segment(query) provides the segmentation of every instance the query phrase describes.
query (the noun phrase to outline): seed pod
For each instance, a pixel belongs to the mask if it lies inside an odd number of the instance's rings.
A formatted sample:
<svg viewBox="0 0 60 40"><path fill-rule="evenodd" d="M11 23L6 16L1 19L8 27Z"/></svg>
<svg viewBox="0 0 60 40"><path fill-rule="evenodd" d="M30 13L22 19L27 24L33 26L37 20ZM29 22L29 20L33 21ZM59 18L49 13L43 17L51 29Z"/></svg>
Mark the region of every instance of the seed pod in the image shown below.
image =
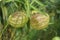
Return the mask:
<svg viewBox="0 0 60 40"><path fill-rule="evenodd" d="M60 40L60 37L56 36L53 38L51 39L53 40Z"/></svg>
<svg viewBox="0 0 60 40"><path fill-rule="evenodd" d="M13 27L18 28L22 27L23 26L27 23L28 19L28 18L25 13L26 12L16 12L12 14L11 14L8 19L9 24Z"/></svg>
<svg viewBox="0 0 60 40"><path fill-rule="evenodd" d="M38 30L43 29L47 27L49 23L49 15L47 14L43 14L37 11L32 11L32 14L30 20L30 24L31 28L36 29Z"/></svg>

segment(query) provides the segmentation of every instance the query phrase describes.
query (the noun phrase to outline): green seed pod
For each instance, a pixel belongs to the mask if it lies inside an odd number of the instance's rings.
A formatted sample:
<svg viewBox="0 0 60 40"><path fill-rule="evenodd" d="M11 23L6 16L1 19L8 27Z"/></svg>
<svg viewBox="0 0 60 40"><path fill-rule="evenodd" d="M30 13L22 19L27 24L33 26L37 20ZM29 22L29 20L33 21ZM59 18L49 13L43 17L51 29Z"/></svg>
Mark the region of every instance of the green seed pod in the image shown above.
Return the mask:
<svg viewBox="0 0 60 40"><path fill-rule="evenodd" d="M30 20L30 24L31 28L36 29L38 30L43 29L47 27L49 23L49 15L48 14L44 14L40 13L37 11L32 11L32 14Z"/></svg>
<svg viewBox="0 0 60 40"><path fill-rule="evenodd" d="M19 28L23 26L27 23L28 19L28 18L25 13L26 12L17 12L13 13L13 14L9 16L8 21L11 26L17 28Z"/></svg>
<svg viewBox="0 0 60 40"><path fill-rule="evenodd" d="M52 40L60 40L60 37L56 36L57 37L52 38Z"/></svg>

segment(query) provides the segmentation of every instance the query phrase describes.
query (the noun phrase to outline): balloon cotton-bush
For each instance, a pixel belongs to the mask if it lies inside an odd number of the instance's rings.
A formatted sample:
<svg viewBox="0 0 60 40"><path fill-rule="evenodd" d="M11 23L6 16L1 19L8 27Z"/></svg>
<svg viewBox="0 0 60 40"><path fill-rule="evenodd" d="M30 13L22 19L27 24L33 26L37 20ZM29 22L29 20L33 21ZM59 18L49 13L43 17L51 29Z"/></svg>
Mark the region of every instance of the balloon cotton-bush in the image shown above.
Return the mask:
<svg viewBox="0 0 60 40"><path fill-rule="evenodd" d="M27 23L28 19L28 18L25 13L26 12L20 12L22 11L18 12L20 11L16 12L10 15L8 19L9 24L13 27L18 28L22 27L23 26Z"/></svg>
<svg viewBox="0 0 60 40"><path fill-rule="evenodd" d="M53 40L60 40L60 37L56 36L51 39Z"/></svg>
<svg viewBox="0 0 60 40"><path fill-rule="evenodd" d="M48 14L44 14L40 13L37 11L32 11L32 14L30 18L30 24L31 28L38 30L39 30L43 29L47 27L49 23L49 15Z"/></svg>

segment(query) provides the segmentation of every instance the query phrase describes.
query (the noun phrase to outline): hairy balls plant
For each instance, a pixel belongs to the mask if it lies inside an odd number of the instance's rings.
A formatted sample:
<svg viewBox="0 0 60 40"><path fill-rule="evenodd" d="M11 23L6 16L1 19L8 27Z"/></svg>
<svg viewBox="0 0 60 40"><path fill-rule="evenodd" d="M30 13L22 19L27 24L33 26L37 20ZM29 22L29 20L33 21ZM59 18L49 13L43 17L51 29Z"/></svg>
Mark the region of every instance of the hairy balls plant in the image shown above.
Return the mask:
<svg viewBox="0 0 60 40"><path fill-rule="evenodd" d="M43 29L47 27L49 23L49 15L48 14L44 14L40 13L37 11L32 11L32 14L30 20L30 24L31 28L38 30Z"/></svg>
<svg viewBox="0 0 60 40"><path fill-rule="evenodd" d="M18 28L22 27L27 23L28 19L28 17L27 17L25 12L16 12L10 15L8 20L10 25L13 27Z"/></svg>

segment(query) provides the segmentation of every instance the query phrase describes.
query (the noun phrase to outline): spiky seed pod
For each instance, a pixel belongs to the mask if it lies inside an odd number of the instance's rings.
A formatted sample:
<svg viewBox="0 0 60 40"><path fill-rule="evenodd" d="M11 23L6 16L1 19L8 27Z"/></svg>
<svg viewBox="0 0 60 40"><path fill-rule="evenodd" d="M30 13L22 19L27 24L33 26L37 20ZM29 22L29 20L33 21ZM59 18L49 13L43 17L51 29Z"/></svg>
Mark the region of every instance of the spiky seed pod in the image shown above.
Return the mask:
<svg viewBox="0 0 60 40"><path fill-rule="evenodd" d="M10 15L8 19L9 24L13 27L18 28L22 27L23 26L27 23L28 19L28 18L25 13L25 12L20 11L21 12L17 11L19 12L16 12Z"/></svg>
<svg viewBox="0 0 60 40"><path fill-rule="evenodd" d="M37 11L32 11L32 14L30 18L30 24L31 28L38 30L39 30L43 29L47 27L49 23L49 15L47 14L43 14Z"/></svg>

